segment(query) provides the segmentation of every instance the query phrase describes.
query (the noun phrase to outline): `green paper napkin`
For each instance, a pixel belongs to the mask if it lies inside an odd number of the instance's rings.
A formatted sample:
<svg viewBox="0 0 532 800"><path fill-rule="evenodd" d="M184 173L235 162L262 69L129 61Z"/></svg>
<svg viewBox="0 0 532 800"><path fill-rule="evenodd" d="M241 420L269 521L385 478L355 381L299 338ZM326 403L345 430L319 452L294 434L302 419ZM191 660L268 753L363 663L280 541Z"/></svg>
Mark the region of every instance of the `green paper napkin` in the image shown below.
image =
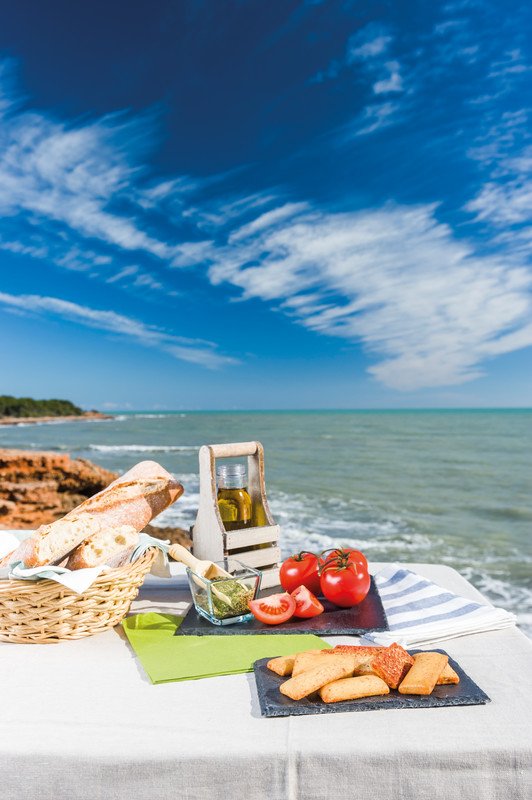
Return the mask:
<svg viewBox="0 0 532 800"><path fill-rule="evenodd" d="M254 661L264 657L273 657L311 649L326 649L331 646L316 636L304 634L298 635L269 635L173 636L183 617L153 613L147 613L128 617L122 623L126 636L152 683L156 684L167 682L203 678L252 671Z"/></svg>

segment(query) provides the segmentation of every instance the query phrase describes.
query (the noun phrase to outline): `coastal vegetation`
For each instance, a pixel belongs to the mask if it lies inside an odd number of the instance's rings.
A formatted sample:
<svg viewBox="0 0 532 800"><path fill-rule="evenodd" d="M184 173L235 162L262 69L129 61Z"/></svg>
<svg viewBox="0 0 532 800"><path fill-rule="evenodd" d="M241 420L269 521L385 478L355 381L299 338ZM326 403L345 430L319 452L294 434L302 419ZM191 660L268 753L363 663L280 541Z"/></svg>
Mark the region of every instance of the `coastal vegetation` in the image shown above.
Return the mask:
<svg viewBox="0 0 532 800"><path fill-rule="evenodd" d="M26 418L39 417L81 416L84 412L77 406L70 401L61 399L45 399L39 400L27 397L23 397L17 398L12 396L4 395L0 397L0 417Z"/></svg>

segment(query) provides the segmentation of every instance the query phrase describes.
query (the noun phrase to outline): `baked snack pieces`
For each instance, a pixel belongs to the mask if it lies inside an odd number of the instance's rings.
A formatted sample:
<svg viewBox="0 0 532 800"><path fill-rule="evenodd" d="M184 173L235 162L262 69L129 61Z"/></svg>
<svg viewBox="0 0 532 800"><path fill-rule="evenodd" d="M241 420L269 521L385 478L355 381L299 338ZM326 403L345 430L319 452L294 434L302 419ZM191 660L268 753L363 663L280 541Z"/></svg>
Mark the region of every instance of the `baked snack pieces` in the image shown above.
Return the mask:
<svg viewBox="0 0 532 800"><path fill-rule="evenodd" d="M444 685L457 684L460 682L460 678L454 669L447 663L445 666L436 683L436 685ZM416 654L413 658L416 659Z"/></svg>
<svg viewBox="0 0 532 800"><path fill-rule="evenodd" d="M431 694L448 661L448 656L440 653L432 652L418 653L413 665L399 686L399 692L402 694L412 694L427 695Z"/></svg>
<svg viewBox="0 0 532 800"><path fill-rule="evenodd" d="M380 652L372 659L371 668L374 673L385 681L390 688L397 689L408 670L414 665L414 660L405 649L396 643L392 643L391 645Z"/></svg>
<svg viewBox="0 0 532 800"><path fill-rule="evenodd" d="M279 676L284 677L292 674L293 669L296 656L296 654L292 654L294 655L282 656L271 659L267 662L267 668L279 675Z"/></svg>
<svg viewBox="0 0 532 800"><path fill-rule="evenodd" d="M341 678L349 677L353 674L348 665L336 663L325 663L329 661L324 659L324 664L311 669L293 677L281 684L279 688L281 693L287 696L293 700L300 700L317 691L327 684L332 682Z"/></svg>
<svg viewBox="0 0 532 800"><path fill-rule="evenodd" d="M373 675L363 675L365 676L351 677L337 680L324 686L319 690L319 694L322 700L326 703L330 703L339 702L373 696L389 694L390 690L387 684L380 677Z"/></svg>

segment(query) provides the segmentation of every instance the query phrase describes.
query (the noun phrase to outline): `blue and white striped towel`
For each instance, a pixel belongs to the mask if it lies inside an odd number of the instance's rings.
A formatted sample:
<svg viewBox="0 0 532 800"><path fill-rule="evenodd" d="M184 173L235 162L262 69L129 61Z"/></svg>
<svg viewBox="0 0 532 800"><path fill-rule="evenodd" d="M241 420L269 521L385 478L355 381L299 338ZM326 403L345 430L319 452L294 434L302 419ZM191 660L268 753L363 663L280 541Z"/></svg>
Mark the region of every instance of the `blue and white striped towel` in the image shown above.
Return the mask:
<svg viewBox="0 0 532 800"><path fill-rule="evenodd" d="M379 645L388 645L395 641L405 647L413 647L432 644L465 635L504 628L515 624L516 616L502 609L472 601L448 591L417 574L395 564L385 568L374 576L388 620L389 632L367 633L363 639Z"/></svg>

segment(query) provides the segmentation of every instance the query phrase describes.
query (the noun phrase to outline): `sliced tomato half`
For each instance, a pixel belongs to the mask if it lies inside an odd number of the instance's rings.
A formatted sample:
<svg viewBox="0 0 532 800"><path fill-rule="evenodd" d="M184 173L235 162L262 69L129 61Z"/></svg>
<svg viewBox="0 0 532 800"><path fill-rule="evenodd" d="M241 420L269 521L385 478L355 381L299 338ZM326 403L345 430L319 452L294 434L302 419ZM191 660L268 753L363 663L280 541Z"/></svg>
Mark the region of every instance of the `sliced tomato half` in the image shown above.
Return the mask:
<svg viewBox="0 0 532 800"><path fill-rule="evenodd" d="M290 594L296 603L296 608L294 612L294 616L306 619L311 618L323 613L324 608L320 601L315 596L306 586L302 585L295 590Z"/></svg>
<svg viewBox="0 0 532 800"><path fill-rule="evenodd" d="M287 621L293 616L296 609L296 602L290 594L286 593L281 593L258 599L249 602L249 608L257 620L269 625L274 625L283 623Z"/></svg>

